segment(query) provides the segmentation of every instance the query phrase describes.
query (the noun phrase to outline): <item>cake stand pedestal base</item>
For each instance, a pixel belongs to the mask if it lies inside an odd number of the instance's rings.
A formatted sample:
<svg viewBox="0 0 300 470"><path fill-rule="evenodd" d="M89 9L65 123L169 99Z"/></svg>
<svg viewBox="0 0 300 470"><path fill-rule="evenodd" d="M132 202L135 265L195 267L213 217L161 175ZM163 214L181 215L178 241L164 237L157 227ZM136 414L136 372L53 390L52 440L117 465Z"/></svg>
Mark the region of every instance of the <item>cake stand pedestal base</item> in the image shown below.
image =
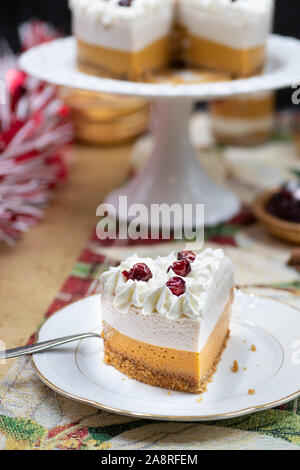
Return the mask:
<svg viewBox="0 0 300 470"><path fill-rule="evenodd" d="M233 218L240 211L240 203L237 197L230 191L218 185L211 180L204 169L197 161L195 152L192 146L189 134L189 123L194 101L190 100L176 99L174 100L156 100L153 106L154 148L151 156L142 170L124 187L110 194L106 200L106 203L113 205L121 222L124 216L119 211L119 196L126 196L128 208L137 203L145 205L149 215L151 212L151 206L155 204L171 206L178 203L184 211L184 204L191 204L193 208L193 217L192 224L196 226L196 204L204 204L204 218L206 226L213 226Z"/></svg>

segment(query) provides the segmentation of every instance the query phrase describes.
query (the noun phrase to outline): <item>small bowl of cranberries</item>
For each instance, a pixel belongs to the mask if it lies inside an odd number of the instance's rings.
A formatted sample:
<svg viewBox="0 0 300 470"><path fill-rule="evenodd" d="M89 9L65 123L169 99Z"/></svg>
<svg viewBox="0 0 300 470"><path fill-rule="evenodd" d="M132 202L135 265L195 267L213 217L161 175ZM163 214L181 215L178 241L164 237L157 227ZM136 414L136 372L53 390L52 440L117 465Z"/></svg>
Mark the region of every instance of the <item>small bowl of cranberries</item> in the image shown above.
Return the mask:
<svg viewBox="0 0 300 470"><path fill-rule="evenodd" d="M278 237L285 240L298 245L300 244L300 181L292 181L283 185L281 188L264 193L257 198L253 204L253 210L256 217L264 226L269 232Z"/></svg>

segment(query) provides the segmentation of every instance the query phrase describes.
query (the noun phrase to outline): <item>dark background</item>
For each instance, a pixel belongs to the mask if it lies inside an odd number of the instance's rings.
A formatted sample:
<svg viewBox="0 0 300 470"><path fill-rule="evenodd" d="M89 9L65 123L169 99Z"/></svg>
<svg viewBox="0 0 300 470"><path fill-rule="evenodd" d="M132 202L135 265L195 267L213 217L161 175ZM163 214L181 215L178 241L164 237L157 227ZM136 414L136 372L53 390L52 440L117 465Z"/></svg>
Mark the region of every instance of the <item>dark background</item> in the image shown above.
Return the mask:
<svg viewBox="0 0 300 470"><path fill-rule="evenodd" d="M19 51L19 44L17 31L17 27L21 22L35 18L50 22L62 32L69 35L71 31L70 22L70 13L68 9L68 0L1 0L0 13L0 38L4 37L15 51ZM276 7L274 32L278 34L293 36L300 39L300 0L276 0ZM291 104L291 89L280 92L277 103L281 106L286 106ZM295 60L300 60L300 57L296 57Z"/></svg>

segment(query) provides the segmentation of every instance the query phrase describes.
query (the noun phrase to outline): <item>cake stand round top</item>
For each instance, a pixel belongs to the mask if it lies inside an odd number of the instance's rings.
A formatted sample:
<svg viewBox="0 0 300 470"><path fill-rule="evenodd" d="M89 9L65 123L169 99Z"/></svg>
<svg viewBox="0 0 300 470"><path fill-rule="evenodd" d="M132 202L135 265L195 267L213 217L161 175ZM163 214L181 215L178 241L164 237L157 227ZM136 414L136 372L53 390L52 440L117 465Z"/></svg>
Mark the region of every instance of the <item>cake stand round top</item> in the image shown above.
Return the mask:
<svg viewBox="0 0 300 470"><path fill-rule="evenodd" d="M20 67L29 74L57 85L90 91L136 96L152 99L196 99L204 101L240 94L268 90L273 90L288 87L300 81L300 60L296 59L300 57L300 41L293 38L271 35L268 41L268 60L263 74L251 78L228 81L208 82L193 84L157 83L141 83L102 78L85 74L76 69L76 39L72 37L57 40L31 49L23 54L20 59Z"/></svg>

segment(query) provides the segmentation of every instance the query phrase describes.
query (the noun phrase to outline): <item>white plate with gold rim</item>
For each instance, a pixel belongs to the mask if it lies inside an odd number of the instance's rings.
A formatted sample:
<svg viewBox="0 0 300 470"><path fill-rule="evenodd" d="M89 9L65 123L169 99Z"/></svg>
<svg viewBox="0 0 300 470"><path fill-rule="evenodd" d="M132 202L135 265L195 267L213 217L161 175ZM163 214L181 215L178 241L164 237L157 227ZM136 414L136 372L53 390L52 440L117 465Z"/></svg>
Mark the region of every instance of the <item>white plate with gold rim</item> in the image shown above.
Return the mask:
<svg viewBox="0 0 300 470"><path fill-rule="evenodd" d="M165 420L184 421L200 421L224 419L243 415L282 404L300 395L300 311L279 301L238 291L235 298L230 340L212 382L208 386L208 391L200 396L153 387L130 379L112 367L103 364L103 344L101 340L93 338L62 346L56 349L33 355L32 362L35 371L43 382L57 392L71 399L105 410L131 416ZM41 328L38 334L38 340L43 341L55 338L84 332L101 330L100 305L100 295L94 295L70 305L61 310L48 319ZM238 360L239 370L236 374L230 370L234 360ZM249 390L256 391L250 395Z"/></svg>

